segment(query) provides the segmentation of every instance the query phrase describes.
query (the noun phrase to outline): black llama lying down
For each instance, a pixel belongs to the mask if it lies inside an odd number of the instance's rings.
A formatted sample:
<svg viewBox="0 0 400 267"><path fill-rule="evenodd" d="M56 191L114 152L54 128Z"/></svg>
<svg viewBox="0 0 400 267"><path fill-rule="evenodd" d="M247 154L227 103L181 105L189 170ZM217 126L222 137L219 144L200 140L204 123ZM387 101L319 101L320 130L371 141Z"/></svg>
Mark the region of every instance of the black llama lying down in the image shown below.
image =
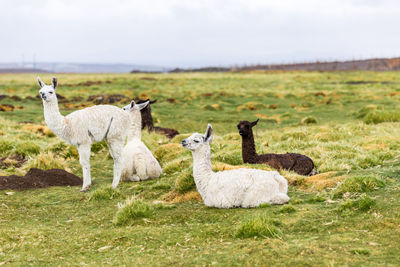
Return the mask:
<svg viewBox="0 0 400 267"><path fill-rule="evenodd" d="M148 100L150 99L145 100L141 100L139 99L136 103L138 104L143 103L147 101L151 101L149 103L146 107L141 110L142 122L142 128L143 130L146 126L147 127L149 132L154 131L157 133L167 136L168 138L172 138L180 133L178 131L173 129L154 126L153 121L153 119L151 113L151 104L155 103L158 100Z"/></svg>
<svg viewBox="0 0 400 267"><path fill-rule="evenodd" d="M266 164L278 170L282 169L295 171L297 173L301 175L314 175L318 173L314 168L315 167L313 161L307 156L295 153L277 154L265 154L259 155L256 153L252 128L254 126L258 123L259 119L253 122L245 121L240 121L237 126L240 134L242 138L242 157L244 163L259 164Z"/></svg>

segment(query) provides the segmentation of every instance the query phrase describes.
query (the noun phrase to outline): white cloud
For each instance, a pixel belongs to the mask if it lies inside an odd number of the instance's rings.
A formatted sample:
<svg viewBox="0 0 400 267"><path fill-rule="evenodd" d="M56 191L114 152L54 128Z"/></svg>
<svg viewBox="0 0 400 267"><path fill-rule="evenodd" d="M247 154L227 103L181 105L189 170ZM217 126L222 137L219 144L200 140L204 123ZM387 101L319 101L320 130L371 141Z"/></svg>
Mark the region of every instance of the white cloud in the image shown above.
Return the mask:
<svg viewBox="0 0 400 267"><path fill-rule="evenodd" d="M301 1L291 0L270 1L254 0L187 1L181 0L164 1L160 0L135 1L121 0L108 1L102 0L38 0L34 1L20 0L0 0L0 33L3 38L0 44L0 62L20 61L23 53L28 60L34 53L39 61L98 62L115 62L180 66L219 65L282 62L322 59L338 59L383 56L399 56L400 37L397 29L400 22L400 2L392 0L383 1L361 0L305 0Z"/></svg>

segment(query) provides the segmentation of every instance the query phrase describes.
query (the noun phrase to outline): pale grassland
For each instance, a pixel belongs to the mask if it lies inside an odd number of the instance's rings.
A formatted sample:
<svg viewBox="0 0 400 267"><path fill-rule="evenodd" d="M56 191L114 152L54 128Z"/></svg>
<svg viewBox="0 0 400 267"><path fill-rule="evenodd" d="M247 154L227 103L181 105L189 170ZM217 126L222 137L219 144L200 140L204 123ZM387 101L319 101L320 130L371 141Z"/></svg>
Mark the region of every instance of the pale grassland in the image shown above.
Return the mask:
<svg viewBox="0 0 400 267"><path fill-rule="evenodd" d="M81 96L81 100L73 100L77 107L92 105L87 99L88 95L121 93L129 97L149 97L159 99L152 109L156 125L177 129L182 133L171 140L163 136L143 131L143 140L161 163L164 173L160 179L135 183L122 183L117 190L111 190L112 162L104 142L92 146L92 173L94 185L89 193L80 193L78 187L58 187L18 192L0 191L0 264L48 266L61 265L214 265L225 266L254 265L395 266L399 266L400 218L400 173L399 169L400 111L398 104L400 96L400 74L395 72L377 73L364 72L331 73L276 73L174 74L109 74L95 75L57 74L60 84L58 93L70 99ZM203 205L193 182L191 153L181 147L180 142L193 132L204 132L207 124L212 123L216 134L211 148L213 171L247 167L271 170L268 166L243 164L241 157L241 140L235 128L239 120L253 120L260 118L255 140L258 153L277 153L296 152L311 156L320 174L312 177L304 177L288 171L281 172L289 181L291 202L285 206L263 205L259 208L223 210L208 208ZM53 135L44 124L40 100L12 100L5 97L0 104L22 105L25 109L0 113L0 159L18 155L28 160L19 168L12 164L0 169L0 175L23 174L31 167L67 169L81 177L77 151ZM15 95L22 97L37 95L35 75L0 75L0 94ZM75 109L61 102L61 113L66 114ZM45 81L50 81L51 75L40 77ZM89 86L83 85L88 81L97 82ZM369 83L354 84L355 80ZM126 103L115 103L121 107Z"/></svg>

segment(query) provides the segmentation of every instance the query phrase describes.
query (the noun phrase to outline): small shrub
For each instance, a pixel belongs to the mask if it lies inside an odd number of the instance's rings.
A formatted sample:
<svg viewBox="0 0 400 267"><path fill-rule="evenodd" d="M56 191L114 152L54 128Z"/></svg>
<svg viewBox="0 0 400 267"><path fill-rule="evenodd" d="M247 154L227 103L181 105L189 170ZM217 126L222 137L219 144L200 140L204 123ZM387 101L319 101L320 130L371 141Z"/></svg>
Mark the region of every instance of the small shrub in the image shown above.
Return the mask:
<svg viewBox="0 0 400 267"><path fill-rule="evenodd" d="M369 112L365 117L363 121L368 124L376 124L384 122L399 122L400 120L400 112L396 111L392 111L374 110L376 111Z"/></svg>
<svg viewBox="0 0 400 267"><path fill-rule="evenodd" d="M257 216L250 219L240 224L235 234L236 237L241 238L261 237L266 238L266 237L275 238L282 238L282 233L278 226L282 224L278 221L270 220L264 215L260 215L262 216Z"/></svg>
<svg viewBox="0 0 400 267"><path fill-rule="evenodd" d="M135 200L133 197L126 200L125 203L119 203L118 206L118 210L115 216L114 223L117 225L126 225L130 222L136 219L141 218L147 218L151 216L153 212L153 208L151 206L144 202L140 200Z"/></svg>
<svg viewBox="0 0 400 267"><path fill-rule="evenodd" d="M316 118L315 118L311 116L307 116L309 117L304 117L301 121L302 124L313 124L317 123L317 122Z"/></svg>
<svg viewBox="0 0 400 267"><path fill-rule="evenodd" d="M94 191L91 195L89 199L89 201L94 200L109 200L114 199L120 196L121 195L120 192L110 187L105 187L103 188L99 188Z"/></svg>
<svg viewBox="0 0 400 267"><path fill-rule="evenodd" d="M338 212L342 213L355 212L359 211L360 212L365 212L370 210L372 206L376 205L376 201L371 198L365 194L364 194L359 197L360 198L354 199L350 199L343 202L337 209Z"/></svg>
<svg viewBox="0 0 400 267"><path fill-rule="evenodd" d="M347 179L335 189L333 193L333 197L336 198L342 197L344 193L348 192L353 193L358 193L369 192L385 186L385 183L381 180L377 178L369 176L364 177L360 176L358 177L351 177Z"/></svg>

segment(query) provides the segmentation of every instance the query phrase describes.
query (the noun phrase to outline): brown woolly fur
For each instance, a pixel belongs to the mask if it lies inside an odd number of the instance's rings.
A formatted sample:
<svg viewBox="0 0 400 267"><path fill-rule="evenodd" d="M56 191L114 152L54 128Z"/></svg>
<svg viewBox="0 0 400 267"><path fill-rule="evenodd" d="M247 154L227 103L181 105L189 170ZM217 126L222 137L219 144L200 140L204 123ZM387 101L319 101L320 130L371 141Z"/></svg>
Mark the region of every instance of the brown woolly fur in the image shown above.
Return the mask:
<svg viewBox="0 0 400 267"><path fill-rule="evenodd" d="M172 139L174 137L180 133L177 130L173 129L154 126L153 119L151 113L151 104L155 103L158 100L151 100L148 99L144 100L140 99L135 103L139 104L143 103L147 101L150 101L148 105L144 108L141 110L142 122L142 128L143 130L146 126L147 127L149 132L154 131L157 133L167 136L167 137Z"/></svg>
<svg viewBox="0 0 400 267"><path fill-rule="evenodd" d="M252 127L256 125L259 120L253 122L245 121L240 121L237 126L239 131L239 133L242 137L242 157L244 163L259 164L264 163L278 170L282 169L295 171L297 173L303 175L312 175L314 167L314 163L309 157L299 154L295 153L277 154L266 154L258 155L255 149L254 138L252 130Z"/></svg>

